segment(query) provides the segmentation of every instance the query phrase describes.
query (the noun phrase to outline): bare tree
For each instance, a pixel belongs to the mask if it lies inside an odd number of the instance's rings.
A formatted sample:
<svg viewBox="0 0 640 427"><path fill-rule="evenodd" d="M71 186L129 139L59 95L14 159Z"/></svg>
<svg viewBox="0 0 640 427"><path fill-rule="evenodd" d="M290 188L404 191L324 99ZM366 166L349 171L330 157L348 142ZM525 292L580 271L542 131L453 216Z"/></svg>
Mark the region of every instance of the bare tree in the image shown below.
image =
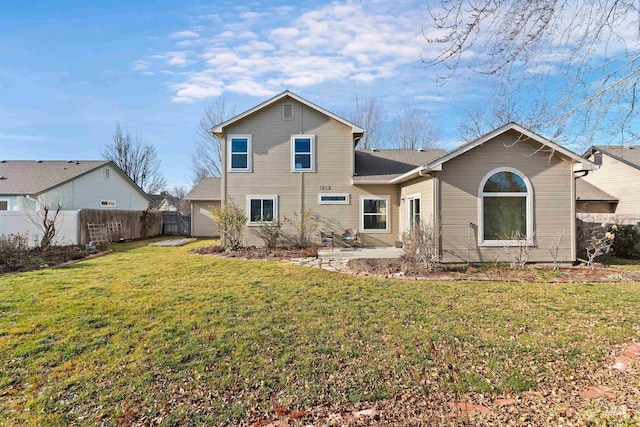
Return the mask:
<svg viewBox="0 0 640 427"><path fill-rule="evenodd" d="M622 141L638 138L632 130L637 118L638 80L640 76L640 57L637 2L613 0L590 1L572 0L440 0L440 7L431 11L436 28L433 38L426 32L427 42L443 46L439 55L425 62L430 66L444 65L446 71L439 76L441 82L450 81L461 67L468 67L477 72L496 77L498 83L532 99L552 99L546 116L548 125L555 128L571 129L573 138L589 145L595 138L613 133Z"/></svg>
<svg viewBox="0 0 640 427"><path fill-rule="evenodd" d="M63 205L60 201L54 202L56 203L41 198L36 207L31 207L28 205L27 215L32 223L42 235L40 239L40 249L45 252L52 245L61 225Z"/></svg>
<svg viewBox="0 0 640 427"><path fill-rule="evenodd" d="M180 213L184 215L190 215L190 205L189 201L185 200L188 191L187 187L183 185L182 186L174 185L168 193Z"/></svg>
<svg viewBox="0 0 640 427"><path fill-rule="evenodd" d="M353 110L347 113L348 120L355 124L364 128L365 132L358 144L357 149L366 149L379 148L381 144L382 134L382 127L386 114L382 106L373 96L366 99L361 99L357 94L354 98L354 105Z"/></svg>
<svg viewBox="0 0 640 427"><path fill-rule="evenodd" d="M394 125L390 138L392 146L399 149L420 149L435 148L437 136L437 130L428 118L425 112L414 108L405 108Z"/></svg>
<svg viewBox="0 0 640 427"><path fill-rule="evenodd" d="M234 116L236 107L227 107L225 98L216 98L216 102L205 109L204 114L199 120L195 145L195 149L192 155L192 181L194 185L198 183L205 177L220 176L221 172L222 141L211 133L211 129L215 126Z"/></svg>
<svg viewBox="0 0 640 427"><path fill-rule="evenodd" d="M166 181L160 171L160 160L158 159L156 149L151 145L145 144L140 136L132 137L130 133L123 130L118 122L116 122L112 142L106 145L102 153L103 158L112 161L133 181L146 192L150 194L154 194L158 193L164 189L166 185Z"/></svg>

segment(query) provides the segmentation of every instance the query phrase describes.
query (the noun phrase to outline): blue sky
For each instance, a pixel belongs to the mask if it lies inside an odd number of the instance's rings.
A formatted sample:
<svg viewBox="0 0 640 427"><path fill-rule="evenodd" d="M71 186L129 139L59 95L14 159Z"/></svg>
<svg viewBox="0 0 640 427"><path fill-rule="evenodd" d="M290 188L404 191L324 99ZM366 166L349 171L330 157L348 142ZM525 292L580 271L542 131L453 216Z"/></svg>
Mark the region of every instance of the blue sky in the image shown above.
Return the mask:
<svg viewBox="0 0 640 427"><path fill-rule="evenodd" d="M435 68L425 68L421 60L433 58L438 49L425 43L423 31L433 35L425 2L409 0L381 1L223 1L8 1L0 4L0 159L98 159L105 144L110 143L115 121L156 148L169 186L189 183L191 160L198 122L206 106L221 95L240 112L286 89L341 115L352 108L354 95L377 97L383 104L390 121L405 107L420 108L439 128L442 148L452 148L459 143L457 127L469 108L488 102L494 87L480 75L460 69L455 80L443 86L436 85Z"/></svg>

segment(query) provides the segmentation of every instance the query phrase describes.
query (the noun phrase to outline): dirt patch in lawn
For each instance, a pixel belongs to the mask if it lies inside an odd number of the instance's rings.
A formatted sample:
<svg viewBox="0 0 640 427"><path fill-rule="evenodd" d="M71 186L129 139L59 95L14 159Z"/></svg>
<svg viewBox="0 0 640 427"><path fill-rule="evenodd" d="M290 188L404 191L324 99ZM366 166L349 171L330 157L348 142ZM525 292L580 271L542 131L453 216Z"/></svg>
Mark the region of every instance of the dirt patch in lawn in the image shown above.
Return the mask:
<svg viewBox="0 0 640 427"><path fill-rule="evenodd" d="M223 247L217 245L213 246L207 246L191 250L190 253L205 255L214 255L231 258L256 259L279 260L287 260L295 258L318 257L318 252L317 247L313 246L305 248L293 247L279 247L275 248L255 247L243 247L236 250L227 252Z"/></svg>
<svg viewBox="0 0 640 427"><path fill-rule="evenodd" d="M429 270L426 266L408 262L405 258L401 257L396 259L352 259L348 265L351 273L355 274L398 279L430 280L483 281L562 283L583 283L629 281L640 281L640 271L625 269L599 264L590 267L585 265L569 266L533 265L522 268L512 267L508 265L482 264L469 264L439 265L433 270Z"/></svg>

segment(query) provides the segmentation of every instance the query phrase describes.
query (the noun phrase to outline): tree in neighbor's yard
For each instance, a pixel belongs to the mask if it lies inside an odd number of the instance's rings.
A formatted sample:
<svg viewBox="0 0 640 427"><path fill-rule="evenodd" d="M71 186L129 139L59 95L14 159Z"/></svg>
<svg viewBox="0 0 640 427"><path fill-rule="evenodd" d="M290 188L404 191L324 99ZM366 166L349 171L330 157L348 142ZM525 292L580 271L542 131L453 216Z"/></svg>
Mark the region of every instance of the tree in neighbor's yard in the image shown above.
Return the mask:
<svg viewBox="0 0 640 427"><path fill-rule="evenodd" d="M211 133L211 129L215 126L225 121L235 115L235 107L228 107L225 98L217 98L214 104L210 105L205 109L204 114L199 121L197 131L197 138L195 144L195 150L192 156L192 181L194 185L200 182L203 178L208 177L221 176L221 170L222 141Z"/></svg>
<svg viewBox="0 0 640 427"><path fill-rule="evenodd" d="M435 148L437 136L437 130L433 123L428 119L426 112L415 108L406 107L402 111L393 127L390 136L391 145L395 148L400 149L424 149Z"/></svg>
<svg viewBox="0 0 640 427"><path fill-rule="evenodd" d="M382 137L382 126L386 116L384 109L379 101L373 97L362 99L357 94L354 98L354 105L352 110L345 115L349 121L365 129L365 133L357 144L357 149L365 149L380 148Z"/></svg>
<svg viewBox="0 0 640 427"><path fill-rule="evenodd" d="M430 66L444 66L444 72L439 75L439 82L452 81L457 71L467 67L481 74L495 77L501 88L495 99L505 95L518 95L524 100L551 99L543 119L548 123L546 134L551 134L560 129L571 129L572 138L590 146L595 138L613 135L622 143L639 138L636 131L638 112L637 106L640 72L640 34L638 30L638 3L634 1L604 0L599 1L557 0L440 0L439 7L430 9L436 31L425 30L425 36L429 44L438 47L439 54L424 62Z"/></svg>
<svg viewBox="0 0 640 427"><path fill-rule="evenodd" d="M140 136L132 137L130 133L123 130L118 122L116 122L112 141L105 146L102 154L103 158L112 161L136 184L149 194L156 194L162 191L166 185L166 181L160 170L160 163L155 148L151 145L145 144Z"/></svg>

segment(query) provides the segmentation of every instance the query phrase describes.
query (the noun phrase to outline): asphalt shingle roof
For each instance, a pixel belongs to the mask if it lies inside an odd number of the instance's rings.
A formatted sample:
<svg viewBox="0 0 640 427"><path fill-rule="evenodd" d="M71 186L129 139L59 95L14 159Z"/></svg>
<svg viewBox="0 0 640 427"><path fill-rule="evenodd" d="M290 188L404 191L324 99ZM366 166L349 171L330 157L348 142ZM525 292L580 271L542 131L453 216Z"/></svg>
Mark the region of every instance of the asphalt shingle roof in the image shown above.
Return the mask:
<svg viewBox="0 0 640 427"><path fill-rule="evenodd" d="M110 162L105 160L97 161L37 161L15 160L0 161L0 194L11 195L32 195L37 194L62 184L104 165Z"/></svg>
<svg viewBox="0 0 640 427"><path fill-rule="evenodd" d="M202 179L185 197L186 200L221 200L221 177L208 177Z"/></svg>
<svg viewBox="0 0 640 427"><path fill-rule="evenodd" d="M592 184L582 179L576 179L576 199L582 201L604 201L617 202L618 199L605 192Z"/></svg>
<svg viewBox="0 0 640 427"><path fill-rule="evenodd" d="M606 146L602 145L600 146L595 146L594 148L617 159L621 160L630 165L640 169L640 146Z"/></svg>
<svg viewBox="0 0 640 427"><path fill-rule="evenodd" d="M430 161L446 154L445 150L438 149L416 150L390 149L383 149L379 150L355 150L355 165L356 175L353 182L375 180L388 181L417 167L425 165Z"/></svg>

